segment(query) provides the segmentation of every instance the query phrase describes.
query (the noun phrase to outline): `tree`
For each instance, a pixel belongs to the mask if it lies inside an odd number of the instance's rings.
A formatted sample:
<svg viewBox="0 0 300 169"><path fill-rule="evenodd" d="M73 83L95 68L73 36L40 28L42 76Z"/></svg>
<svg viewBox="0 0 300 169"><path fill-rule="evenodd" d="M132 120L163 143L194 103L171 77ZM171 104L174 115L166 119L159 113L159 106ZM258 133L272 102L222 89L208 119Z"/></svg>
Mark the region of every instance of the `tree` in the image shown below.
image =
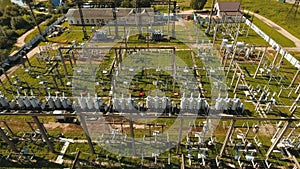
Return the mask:
<svg viewBox="0 0 300 169"><path fill-rule="evenodd" d="M15 30L19 29L24 28L27 26L28 26L29 23L21 16L16 16L18 17L11 17L11 21L10 22L11 28Z"/></svg>
<svg viewBox="0 0 300 169"><path fill-rule="evenodd" d="M140 7L150 7L151 5L151 4L150 0L138 0L140 5Z"/></svg>
<svg viewBox="0 0 300 169"><path fill-rule="evenodd" d="M32 8L32 4L30 4L34 1L32 0L22 0L23 2L27 4L30 10L30 12L32 16L36 26L37 26L38 31L41 37L43 37L42 34L41 30L40 29L39 24L38 24L36 19Z"/></svg>
<svg viewBox="0 0 300 169"><path fill-rule="evenodd" d="M0 25L5 26L5 25L8 26L10 25L10 20L11 18L6 16L2 16L1 18L0 16Z"/></svg>
<svg viewBox="0 0 300 169"><path fill-rule="evenodd" d="M46 2L46 6L50 14L51 12L52 14L54 7L51 0L49 0Z"/></svg>
<svg viewBox="0 0 300 169"><path fill-rule="evenodd" d="M207 1L208 0L191 0L190 5L193 9L198 10L202 10L204 7Z"/></svg>
<svg viewBox="0 0 300 169"><path fill-rule="evenodd" d="M121 7L130 8L134 7L134 2L131 0L123 0L121 4Z"/></svg>

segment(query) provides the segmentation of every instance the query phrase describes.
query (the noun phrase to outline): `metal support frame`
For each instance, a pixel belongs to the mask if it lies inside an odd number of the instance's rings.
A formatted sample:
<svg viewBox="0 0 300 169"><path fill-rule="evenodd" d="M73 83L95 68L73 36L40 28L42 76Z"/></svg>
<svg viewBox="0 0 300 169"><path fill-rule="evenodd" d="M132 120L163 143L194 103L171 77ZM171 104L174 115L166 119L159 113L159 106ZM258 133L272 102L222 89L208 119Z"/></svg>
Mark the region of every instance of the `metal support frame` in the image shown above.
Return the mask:
<svg viewBox="0 0 300 169"><path fill-rule="evenodd" d="M297 15L300 3L300 0L295 0L294 4L293 5L288 12L288 14L286 16L286 21L288 19L292 12L295 7L295 12L292 18L295 20Z"/></svg>
<svg viewBox="0 0 300 169"><path fill-rule="evenodd" d="M233 93L236 93L236 90L238 86L240 79L242 75L240 72L238 75L238 79L235 86Z"/></svg>
<svg viewBox="0 0 300 169"><path fill-rule="evenodd" d="M90 135L88 131L87 125L85 119L85 117L82 113L77 115L79 116L81 125L85 133L87 141L88 141L89 147L92 155L96 154L95 153L95 152L92 141L90 137Z"/></svg>
<svg viewBox="0 0 300 169"><path fill-rule="evenodd" d="M76 165L78 161L80 155L80 151L79 150L76 154L74 161L72 163L71 169L76 169Z"/></svg>
<svg viewBox="0 0 300 169"><path fill-rule="evenodd" d="M59 51L60 58L61 56L61 61L63 65L66 76L68 77L68 73L67 69L63 55L61 50L59 47L58 51ZM70 59L70 64L72 64L72 62Z"/></svg>
<svg viewBox="0 0 300 169"><path fill-rule="evenodd" d="M297 78L300 71L300 69L298 69L290 84L289 87L291 87L294 83Z"/></svg>
<svg viewBox="0 0 300 169"><path fill-rule="evenodd" d="M13 151L17 153L19 152L19 151L16 147L14 143L9 139L1 127L0 128L0 136L9 146L12 150Z"/></svg>
<svg viewBox="0 0 300 169"><path fill-rule="evenodd" d="M6 121L2 121L2 122L5 126L6 128L13 137L15 135L11 129L8 125Z"/></svg>
<svg viewBox="0 0 300 169"><path fill-rule="evenodd" d="M236 74L237 72L237 68L235 68L234 72L231 83L230 84L230 88L232 86L235 79Z"/></svg>
<svg viewBox="0 0 300 169"><path fill-rule="evenodd" d="M55 150L52 143L51 142L48 137L48 134L46 132L44 127L42 123L41 124L37 116L32 116L32 117L34 121L37 125L37 126L39 129L41 133L43 138L48 146L50 151L53 153L55 152Z"/></svg>
<svg viewBox="0 0 300 169"><path fill-rule="evenodd" d="M240 27L242 18L241 16L240 21L238 25L237 32L236 30L236 35L234 40L233 47L234 48L233 51L231 60L226 74L226 77L228 77L231 67L235 58L235 57L237 50L237 42L239 34ZM226 61L225 64L226 66Z"/></svg>
<svg viewBox="0 0 300 169"><path fill-rule="evenodd" d="M117 13L116 15L117 10L115 4L116 3L112 3L113 9L112 7L113 17L115 29L115 39L118 39L119 37L118 25L117 20Z"/></svg>
<svg viewBox="0 0 300 169"><path fill-rule="evenodd" d="M178 141L176 149L176 152L178 155L179 151L182 138L182 131L184 120L184 119L182 116L180 119L180 128L179 132Z"/></svg>
<svg viewBox="0 0 300 169"><path fill-rule="evenodd" d="M182 159L181 162L181 169L185 169L185 159L184 154L182 154L181 159Z"/></svg>
<svg viewBox="0 0 300 169"><path fill-rule="evenodd" d="M283 55L282 55L278 64L278 66L280 69L282 62L283 64L284 57L287 53L288 52L284 51ZM279 71L279 69L277 70Z"/></svg>
<svg viewBox="0 0 300 169"><path fill-rule="evenodd" d="M222 157L224 152L225 148L227 145L229 139L232 135L234 130L234 125L236 121L234 118L231 122L230 127L228 130L227 134L221 149L220 152L219 156Z"/></svg>
<svg viewBox="0 0 300 169"><path fill-rule="evenodd" d="M263 61L268 47L265 47L265 49L263 55L262 55L258 66L257 67L257 68L253 77L255 79L257 75L259 69Z"/></svg>
<svg viewBox="0 0 300 169"><path fill-rule="evenodd" d="M0 67L0 71L1 69L2 71L10 85L12 86L13 85L8 75L7 76L7 72L3 69L5 68Z"/></svg>
<svg viewBox="0 0 300 169"><path fill-rule="evenodd" d="M291 121L287 121L282 128L280 133L279 133L277 137L273 143L268 150L266 154L266 157L269 158L269 157L273 151L284 135L288 129L291 123Z"/></svg>
<svg viewBox="0 0 300 169"><path fill-rule="evenodd" d="M209 19L208 23L207 28L205 31L206 34L209 34L211 25L211 22L212 18L211 20L212 16L215 3L215 0L213 0L210 13Z"/></svg>
<svg viewBox="0 0 300 169"><path fill-rule="evenodd" d="M271 66L273 68L278 57L280 50L281 49L278 49L272 63Z"/></svg>
<svg viewBox="0 0 300 169"><path fill-rule="evenodd" d="M132 141L132 145L133 155L136 155L135 141L134 134L134 130L132 117L130 117L130 122L129 120L130 126L130 131L132 140L130 141Z"/></svg>
<svg viewBox="0 0 300 169"><path fill-rule="evenodd" d="M87 33L84 20L83 15L82 9L83 1L81 0L76 0L76 2L77 4L80 17L82 26L82 30L84 35L83 39L86 40L88 40L89 39L89 35L88 37Z"/></svg>

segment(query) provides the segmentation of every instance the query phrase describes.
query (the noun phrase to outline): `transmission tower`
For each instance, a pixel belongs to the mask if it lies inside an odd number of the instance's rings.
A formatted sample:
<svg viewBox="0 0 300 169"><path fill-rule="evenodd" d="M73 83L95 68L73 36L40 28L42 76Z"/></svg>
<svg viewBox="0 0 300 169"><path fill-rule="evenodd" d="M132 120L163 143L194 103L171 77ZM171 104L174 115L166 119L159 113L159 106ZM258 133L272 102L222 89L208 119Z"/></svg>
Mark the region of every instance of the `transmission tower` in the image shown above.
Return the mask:
<svg viewBox="0 0 300 169"><path fill-rule="evenodd" d="M88 37L87 33L84 20L83 15L82 9L83 1L81 0L77 0L75 1L78 7L78 9L81 21L82 26L82 30L84 35L83 39L86 40L90 39L89 38L89 35Z"/></svg>
<svg viewBox="0 0 300 169"><path fill-rule="evenodd" d="M292 16L292 20L293 18L295 21L298 12L300 1L300 0L295 0L295 1L293 5L288 12L287 16L286 17L286 21L290 16L291 15L292 15L293 11L294 10L295 11L293 16Z"/></svg>

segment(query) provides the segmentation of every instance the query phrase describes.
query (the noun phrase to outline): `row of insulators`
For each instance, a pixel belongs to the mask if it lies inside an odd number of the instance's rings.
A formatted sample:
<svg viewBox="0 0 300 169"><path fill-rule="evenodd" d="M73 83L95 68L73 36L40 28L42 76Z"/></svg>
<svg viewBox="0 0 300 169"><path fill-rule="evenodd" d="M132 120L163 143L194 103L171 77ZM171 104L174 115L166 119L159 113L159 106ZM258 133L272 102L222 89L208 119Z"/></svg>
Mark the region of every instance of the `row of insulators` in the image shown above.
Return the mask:
<svg viewBox="0 0 300 169"><path fill-rule="evenodd" d="M223 111L224 110L231 110L235 111L240 109L243 113L244 109L244 106L240 99L239 98L235 98L231 99L232 98L228 98L222 99L224 98L218 98L217 100L216 98L215 110Z"/></svg>
<svg viewBox="0 0 300 169"><path fill-rule="evenodd" d="M0 96L0 107L3 109L36 109L41 108L40 102L38 101L40 100L34 97L26 96L20 97L20 96L15 99L17 100L11 100L11 101L4 97L5 96Z"/></svg>
<svg viewBox="0 0 300 169"><path fill-rule="evenodd" d="M1 95L0 98L0 108L5 109L24 109L31 110L31 109L35 110L40 109L44 110L47 104L50 110L61 109L73 109L77 108L85 110L88 109L92 110L95 109L99 110L101 108L102 104L102 99L97 97L93 98L89 97L82 97L78 98L78 106L76 102L72 103L70 99L66 97L57 97L59 96L54 97L50 96L50 95L46 97L46 101L44 102L40 102L39 99L33 96L17 96L15 100L9 100L5 97Z"/></svg>
<svg viewBox="0 0 300 169"><path fill-rule="evenodd" d="M162 97L154 96L156 97L147 96L145 99L145 104L146 102L145 108L150 109L165 109L168 107L175 108L176 106L174 102L175 101L169 101L171 100L167 97ZM180 109L193 110L207 110L209 107L209 105L205 99L200 97L196 98L190 97L192 98L186 98L182 97L181 100L180 105ZM141 105L139 101L137 105L135 100L129 97L130 98L118 98L114 97L113 100L113 108L116 110L132 110L136 107L141 107Z"/></svg>
<svg viewBox="0 0 300 169"><path fill-rule="evenodd" d="M102 99L97 97L96 95L95 98L89 97L91 96L86 97L80 96L82 97L78 98L79 108L84 109L82 110L87 109L91 110L94 109L99 110L103 104L102 101Z"/></svg>

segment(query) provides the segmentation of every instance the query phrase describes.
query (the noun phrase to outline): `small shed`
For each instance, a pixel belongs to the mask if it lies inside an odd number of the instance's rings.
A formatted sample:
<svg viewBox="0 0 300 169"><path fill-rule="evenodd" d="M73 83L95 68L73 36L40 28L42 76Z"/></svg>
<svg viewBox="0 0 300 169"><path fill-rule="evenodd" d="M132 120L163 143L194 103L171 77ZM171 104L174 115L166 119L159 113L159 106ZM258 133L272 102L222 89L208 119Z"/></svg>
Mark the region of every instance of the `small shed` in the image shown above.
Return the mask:
<svg viewBox="0 0 300 169"><path fill-rule="evenodd" d="M242 16L242 12L241 3L239 2L217 2L214 7L215 12L218 17L240 17Z"/></svg>

